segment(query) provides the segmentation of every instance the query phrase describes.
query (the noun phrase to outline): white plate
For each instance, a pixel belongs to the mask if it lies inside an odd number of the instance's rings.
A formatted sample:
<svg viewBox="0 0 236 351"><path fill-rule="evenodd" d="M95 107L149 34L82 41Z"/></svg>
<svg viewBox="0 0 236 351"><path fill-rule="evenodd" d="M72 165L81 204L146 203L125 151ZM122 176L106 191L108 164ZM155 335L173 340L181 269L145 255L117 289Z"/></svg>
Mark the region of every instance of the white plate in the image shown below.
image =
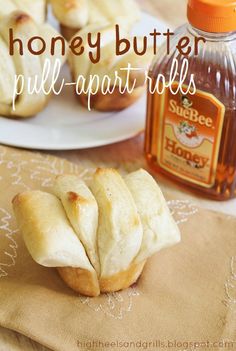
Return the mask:
<svg viewBox="0 0 236 351"><path fill-rule="evenodd" d="M59 96L54 96L45 110L33 118L22 120L14 120L0 117L0 143L8 145L32 149L63 150L81 149L95 147L110 144L128 139L143 131L145 123L146 105L146 97L144 96L135 104L122 112L114 113L106 113L90 112L86 109L80 106L71 88L66 87ZM137 24L134 30L135 35L148 35L155 27L161 32L167 30L167 24L149 15L143 13L141 22ZM65 67L62 73L69 77L68 67Z"/></svg>

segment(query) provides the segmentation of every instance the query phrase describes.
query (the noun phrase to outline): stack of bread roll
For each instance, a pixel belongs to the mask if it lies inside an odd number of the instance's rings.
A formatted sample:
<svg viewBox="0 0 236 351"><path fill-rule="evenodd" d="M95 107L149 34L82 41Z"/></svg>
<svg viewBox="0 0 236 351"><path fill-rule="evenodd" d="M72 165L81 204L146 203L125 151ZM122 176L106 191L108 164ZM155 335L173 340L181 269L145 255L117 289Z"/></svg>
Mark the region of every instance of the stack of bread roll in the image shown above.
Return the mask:
<svg viewBox="0 0 236 351"><path fill-rule="evenodd" d="M43 74L45 61L49 60L52 68L56 60L60 60L62 65L66 59L57 48L53 57L50 53L50 48L40 55L33 55L26 49L28 41L35 36L39 36L44 39L46 43L51 41L51 39L59 34L53 27L46 23L38 23L32 17L26 13L21 11L14 11L0 20L0 69L1 73L0 78L0 115L11 117L19 117L23 118L30 117L42 111L49 100L51 94L45 94L43 90L29 94L28 87L28 83L31 78L31 90L37 80L37 87L40 87L43 82L45 91L50 87L51 81L52 69L48 72L50 73L46 78ZM9 56L9 29L13 29L14 37L22 41L25 54L21 55L18 47L14 48L14 52L13 56ZM35 42L35 49L37 52L37 47L42 44ZM19 95L16 95L16 87L19 87ZM20 76L24 78L17 81L16 79ZM13 108L13 98L14 102L15 108Z"/></svg>
<svg viewBox="0 0 236 351"><path fill-rule="evenodd" d="M84 45L84 54L78 56L71 52L69 55L69 62L73 81L78 82L76 93L81 104L87 108L106 112L123 110L131 105L139 99L143 94L146 88L146 73L149 68L153 58L153 53L151 49L147 50L146 54L141 56L134 53L133 47L124 55L120 57L116 56L116 40L115 25L118 24L123 32L123 37L130 39L130 33L134 24L140 19L141 15L139 8L135 0L50 0L55 15L61 25L61 31L67 40L73 40L77 35L82 38ZM94 38L97 33L101 33L101 58L99 63L94 64L88 59L87 54L90 48L87 42L87 37L90 32ZM99 86L94 82L92 89L89 88L91 83L88 77L99 76ZM106 82L110 81L110 87L104 86L103 81L104 76L106 76ZM130 76L126 70L129 64L132 69ZM86 78L85 88L83 81L80 77ZM114 80L118 74L120 80Z"/></svg>
<svg viewBox="0 0 236 351"><path fill-rule="evenodd" d="M140 19L140 10L134 0L50 0L54 14L60 23L62 32L67 39L71 39L73 35L82 37L85 49L82 55L78 56L70 51L69 62L73 82L77 82L82 75L86 81L84 89L80 89L83 83L77 85L76 93L81 104L87 108L102 111L117 111L127 108L137 100L143 94L146 87L145 74L151 63L153 55L151 50L147 50L146 54L142 56L135 54L132 47L125 55L117 57L115 47L116 38L115 33L115 24L119 24L124 37L128 38L133 25ZM24 118L36 115L44 109L48 102L51 94L44 94L48 87L52 85L52 73L47 79L43 76L45 61L49 59L53 72L53 66L58 58L63 65L67 58L67 53L63 56L59 46L55 45L57 52L52 56L50 52L50 44L53 37L58 37L58 32L45 22L47 9L47 0L0 0L0 48L1 52L0 63L1 74L0 79L0 115L12 118L19 117ZM92 63L88 57L89 46L87 42L88 33L96 34L101 31L101 60L96 64ZM38 56L30 53L27 49L27 43L34 36L43 38L47 44L47 51ZM9 56L9 28L13 28L14 38L22 40L25 49L22 57L19 53L17 43L14 56ZM96 91L89 89L91 84L90 79L94 75L98 76L100 80ZM29 81L33 87L36 80L37 92L29 94ZM132 69L139 68L128 75L126 70L129 64ZM34 41L37 53L37 46L42 47L41 41ZM106 83L110 81L109 90L103 82L104 75ZM23 87L19 95L15 95L17 89ZM118 74L119 80L114 79ZM15 80L20 77L19 81Z"/></svg>
<svg viewBox="0 0 236 351"><path fill-rule="evenodd" d="M110 24L103 26L95 24L82 29L78 34L83 39L85 51L85 54L78 56L69 51L68 59L72 75L73 82L78 80L77 89L79 91L78 98L81 104L87 108L91 108L100 111L119 111L128 107L138 100L143 94L146 88L146 75L153 58L153 50L149 47L146 53L142 56L135 54L132 46L126 55L116 56L116 39L115 26ZM86 40L89 32L94 37L98 32L101 33L101 58L99 62L95 64L90 61L86 54L89 50L89 46ZM130 34L125 30L119 32L125 38L130 39ZM89 77L94 77L98 77L91 83ZM85 88L83 79L79 79L80 76L86 78ZM127 71L129 65L131 69L128 74ZM142 41L137 43L142 45Z"/></svg>
<svg viewBox="0 0 236 351"><path fill-rule="evenodd" d="M61 26L61 32L67 40L70 40L73 35L86 26L93 24L102 25L108 23L113 24L117 24L129 30L131 26L140 19L140 12L139 8L134 0L58 0L50 0L55 17L57 18Z"/></svg>
<svg viewBox="0 0 236 351"><path fill-rule="evenodd" d="M51 42L52 38L60 35L53 27L45 23L47 10L47 0L0 0L0 69L1 73L0 78L0 115L8 117L19 117L24 118L34 116L43 110L48 102L51 94L45 94L43 90L29 94L28 87L29 82L31 78L31 90L37 80L37 85L38 90L43 82L45 91L50 87L52 74L53 70L51 69L46 79L43 75L45 61L49 59L51 68L58 59L62 64L66 61L66 56L62 55L57 47L54 56L51 55L49 47L42 55L32 55L27 49L27 44L30 39L35 36L40 36L47 43ZM9 29L12 29L15 38L20 39L23 44L24 54L20 55L19 46L15 45L14 50L14 55L10 57L9 50ZM35 41L34 46L35 50L42 47L42 43ZM19 96L17 93L16 88L20 90ZM21 79L17 80L19 76Z"/></svg>
<svg viewBox="0 0 236 351"><path fill-rule="evenodd" d="M180 232L170 213L166 202L159 187L153 178L144 169L134 172L122 178L120 174L114 169L98 169L93 176L89 187L77 175L63 175L56 178L52 193L37 191L30 191L17 195L13 200L13 206L17 221L24 238L25 243L32 257L38 264L48 267L57 267L59 274L68 286L81 294L94 297L104 292L112 292L127 288L137 281L141 274L148 258L158 251L180 242Z"/></svg>

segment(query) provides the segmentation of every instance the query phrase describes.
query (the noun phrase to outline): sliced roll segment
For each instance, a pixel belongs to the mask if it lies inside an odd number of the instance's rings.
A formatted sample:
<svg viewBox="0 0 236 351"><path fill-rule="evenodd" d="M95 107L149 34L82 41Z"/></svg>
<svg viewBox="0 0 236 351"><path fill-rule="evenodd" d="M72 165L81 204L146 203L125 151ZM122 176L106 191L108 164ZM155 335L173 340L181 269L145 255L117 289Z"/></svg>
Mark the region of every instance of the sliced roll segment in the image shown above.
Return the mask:
<svg viewBox="0 0 236 351"><path fill-rule="evenodd" d="M91 263L99 275L100 267L97 249L97 238L98 216L98 205L92 193L83 181L77 175L59 175L56 179L53 189L54 194L60 199L66 212L68 218L74 230L84 247Z"/></svg>
<svg viewBox="0 0 236 351"><path fill-rule="evenodd" d="M87 257L86 253L82 244L75 233L68 220L60 200L55 195L40 191L29 191L17 195L13 200L13 208L15 213L19 228L23 234L26 245L31 255L38 264L49 267L66 267L64 266L78 267L92 271L94 270Z"/></svg>
<svg viewBox="0 0 236 351"><path fill-rule="evenodd" d="M97 201L99 209L98 234L98 246L101 268L101 278L107 278L128 269L134 259L139 251L141 246L143 233L141 222L133 199L124 181L117 171L113 169L98 169L94 175L90 187Z"/></svg>
<svg viewBox="0 0 236 351"><path fill-rule="evenodd" d="M142 169L140 170L129 174L125 177L125 181L133 197L138 210L139 216L140 216L143 228L143 237L141 249L134 262L141 262L164 248L174 245L180 242L181 238L179 229L172 216L161 190L156 182L150 174Z"/></svg>

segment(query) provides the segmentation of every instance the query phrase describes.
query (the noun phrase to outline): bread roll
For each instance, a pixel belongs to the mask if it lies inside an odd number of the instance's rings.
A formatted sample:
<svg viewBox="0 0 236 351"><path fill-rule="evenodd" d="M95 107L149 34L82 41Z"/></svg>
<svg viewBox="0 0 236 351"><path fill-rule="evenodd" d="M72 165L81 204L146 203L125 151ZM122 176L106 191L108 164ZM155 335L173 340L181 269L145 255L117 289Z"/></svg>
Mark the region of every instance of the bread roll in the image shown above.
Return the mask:
<svg viewBox="0 0 236 351"><path fill-rule="evenodd" d="M64 208L72 226L85 249L89 259L98 274L100 271L100 266L97 251L97 238L98 216L98 205L92 193L83 181L77 175L59 175L56 179L53 189L54 194L61 200Z"/></svg>
<svg viewBox="0 0 236 351"><path fill-rule="evenodd" d="M20 10L31 16L37 23L41 24L45 21L46 13L46 0L0 0L0 21L4 17L12 13L12 12Z"/></svg>
<svg viewBox="0 0 236 351"><path fill-rule="evenodd" d="M13 60L9 56L9 51L8 47L6 43L2 38L0 35L0 53L1 51L0 60L0 73L1 71L0 78L0 111L4 110L3 109L3 108L7 110L8 106L12 103L12 96L14 84L14 79L16 72L15 66Z"/></svg>
<svg viewBox="0 0 236 351"><path fill-rule="evenodd" d="M89 5L87 0L50 0L52 7L53 12L55 16L60 23L64 28L72 31L70 37L65 36L66 39L70 39L74 32L83 27L88 23L89 11ZM64 37L65 33L62 33Z"/></svg>
<svg viewBox="0 0 236 351"><path fill-rule="evenodd" d="M171 216L160 189L154 180L146 171L142 170L130 174L123 179L115 169L98 169L94 175L90 185L92 193L82 181L75 175L66 175L57 177L53 190L57 196L39 191L30 191L17 195L13 200L13 206L17 221L27 247L33 259L38 263L47 267L56 267L61 277L68 287L81 294L93 297L105 292L114 292L127 288L137 281L143 271L147 258L163 248L179 242L180 238L180 233ZM96 271L89 261L98 260L93 265L98 268L100 260L101 269ZM86 255L86 250L91 259L89 260Z"/></svg>
<svg viewBox="0 0 236 351"><path fill-rule="evenodd" d="M79 293L86 296L95 297L102 293L106 293L119 291L127 288L136 283L142 272L144 268L146 261L138 263L132 263L129 268L124 271L115 274L109 277L99 279L99 288L98 288L96 280L92 279L94 278L84 270L78 268L66 267L61 267L57 269L60 275L63 280L70 288Z"/></svg>
<svg viewBox="0 0 236 351"><path fill-rule="evenodd" d="M113 169L98 169L94 175L91 184L91 189L97 201L99 209L98 234L98 246L101 268L101 278L107 279L118 273L128 269L140 249L142 240L143 232L141 224L134 201L124 181L117 171Z"/></svg>
<svg viewBox="0 0 236 351"><path fill-rule="evenodd" d="M115 274L109 277L101 277L99 280L100 289L102 293L113 292L126 289L132 285L137 282L137 281L141 275L145 265L146 261L142 261L144 262L134 263L134 262L130 264L129 268L124 271Z"/></svg>
<svg viewBox="0 0 236 351"><path fill-rule="evenodd" d="M0 106L0 114L6 116L18 116L27 117L32 115L37 111L43 109L46 104L45 96L42 93L30 95L26 92L27 86L26 84L20 97L16 103L16 110L13 111L11 102L14 94L14 77L10 69L10 76L7 71L3 72L4 79L8 77L9 78L7 86L1 85L0 97L3 90L3 95L11 96L11 100L9 104L1 103ZM0 36L7 46L9 33L9 28L13 29L15 37L20 38L24 43L32 36L38 35L38 27L31 17L21 12L15 12L1 21L0 26ZM13 57L8 55L6 68L13 65L15 74L23 73L25 80L26 80L41 71L41 61L39 56L32 56L27 50L22 57L17 49ZM0 55L0 63L3 59ZM5 64L3 61L0 65Z"/></svg>
<svg viewBox="0 0 236 351"><path fill-rule="evenodd" d="M8 117L19 117L24 118L33 116L43 110L49 100L50 95L45 95L42 90L29 95L28 88L28 83L31 79L31 89L37 76L38 82L37 87L41 86L44 81L44 86L46 91L50 84L50 80L53 69L45 83L45 77L43 77L43 70L46 59L50 60L52 67L58 58L62 65L67 57L56 51L55 56L51 56L48 48L43 55L32 55L27 49L27 42L34 36L40 36L44 39L46 43L50 42L52 37L58 36L57 31L47 24L37 24L28 14L21 12L13 12L8 16L3 18L0 22L0 46L2 54L0 56L0 66L5 68L1 70L0 87L0 115ZM16 46L13 57L8 54L9 28L13 29L14 37L19 39L23 42L24 50L24 55L20 55L18 48ZM24 85L21 94L15 97L15 111L12 105L14 96L15 82L15 76L24 76ZM35 41L35 48L40 44Z"/></svg>
<svg viewBox="0 0 236 351"><path fill-rule="evenodd" d="M57 270L59 274L62 279L66 284L69 287L76 292L86 296L92 297L96 297L100 295L100 289L98 280L97 275L91 274L91 272L90 271L78 268L68 267L58 267Z"/></svg>
<svg viewBox="0 0 236 351"><path fill-rule="evenodd" d="M60 200L55 196L51 194L39 191L30 191L17 195L13 200L13 206L19 228L22 231L26 245L30 253L36 262L47 267L79 267L93 272L94 270L87 257L83 246L72 228L67 218Z"/></svg>
<svg viewBox="0 0 236 351"><path fill-rule="evenodd" d="M140 19L140 11L135 1L133 0L117 0L113 1L109 0L50 0L55 17L57 18L61 25L61 31L64 37L68 40L70 40L74 34L84 27L92 24L103 25L109 23L114 24L118 24L122 27L129 30L134 23Z"/></svg>
<svg viewBox="0 0 236 351"><path fill-rule="evenodd" d="M68 57L73 81L77 81L78 78L82 76L87 80L85 86L80 78L78 86L79 89L78 98L81 104L87 108L89 107L99 111L119 111L128 107L137 101L142 95L146 89L146 75L153 58L152 48L148 48L146 54L140 56L135 53L132 48L123 56L116 56L116 38L114 25L99 26L97 25L92 25L85 28L75 35L79 35L85 43L84 47L85 49L83 55L77 56L70 52ZM86 41L89 32L94 36L99 32L101 33L101 57L99 63L93 64L88 58L88 53L90 49ZM128 32L120 30L120 35L126 38L130 38ZM89 77L98 77L98 79L94 79L92 86ZM127 69L130 64L132 70L128 74ZM140 38L137 45L141 45L142 41ZM92 94L85 93L89 88ZM99 85L97 82L99 79ZM105 75L106 79L104 80Z"/></svg>
<svg viewBox="0 0 236 351"><path fill-rule="evenodd" d="M180 240L180 232L178 227L170 213L170 212L164 197L159 187L156 182L149 173L142 169L140 170L129 174L125 177L125 181L133 197L138 210L139 216L140 216L143 228L143 237L141 249L134 262L141 262L162 249L178 243Z"/></svg>
<svg viewBox="0 0 236 351"><path fill-rule="evenodd" d="M118 291L131 285L137 280L143 269L145 261L139 264L133 264L125 271L120 272L108 278L101 278L100 282L97 274L91 265L86 255L84 248L69 223L60 200L52 194L46 193L39 191L30 191L17 195L13 200L13 207L19 228L23 235L26 246L33 259L39 264L46 267L56 267L61 277L70 288L77 292L84 295L93 297L97 296L102 292Z"/></svg>

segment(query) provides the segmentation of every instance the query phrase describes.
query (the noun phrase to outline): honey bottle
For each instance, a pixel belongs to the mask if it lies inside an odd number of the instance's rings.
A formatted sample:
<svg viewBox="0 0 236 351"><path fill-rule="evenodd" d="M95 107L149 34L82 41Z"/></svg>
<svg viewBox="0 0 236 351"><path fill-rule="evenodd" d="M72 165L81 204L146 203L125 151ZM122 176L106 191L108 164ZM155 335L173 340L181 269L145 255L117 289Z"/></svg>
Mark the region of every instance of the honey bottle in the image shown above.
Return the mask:
<svg viewBox="0 0 236 351"><path fill-rule="evenodd" d="M161 47L149 74L154 88L160 74L164 76L169 85L165 86L163 92L148 92L148 99L145 144L145 151L148 162L151 167L188 187L216 200L224 200L236 197L236 1L228 0L188 0L188 17L189 23L177 29L171 40L170 51L166 53L166 46ZM183 86L186 90L178 90L180 82L180 74L178 73L174 81L171 77L171 70L173 70L173 60L181 66L184 61L188 60L189 68ZM193 48L197 37L202 39L197 51L182 53L176 49L182 37L188 38ZM187 91L194 76L195 91L193 94L193 87Z"/></svg>

